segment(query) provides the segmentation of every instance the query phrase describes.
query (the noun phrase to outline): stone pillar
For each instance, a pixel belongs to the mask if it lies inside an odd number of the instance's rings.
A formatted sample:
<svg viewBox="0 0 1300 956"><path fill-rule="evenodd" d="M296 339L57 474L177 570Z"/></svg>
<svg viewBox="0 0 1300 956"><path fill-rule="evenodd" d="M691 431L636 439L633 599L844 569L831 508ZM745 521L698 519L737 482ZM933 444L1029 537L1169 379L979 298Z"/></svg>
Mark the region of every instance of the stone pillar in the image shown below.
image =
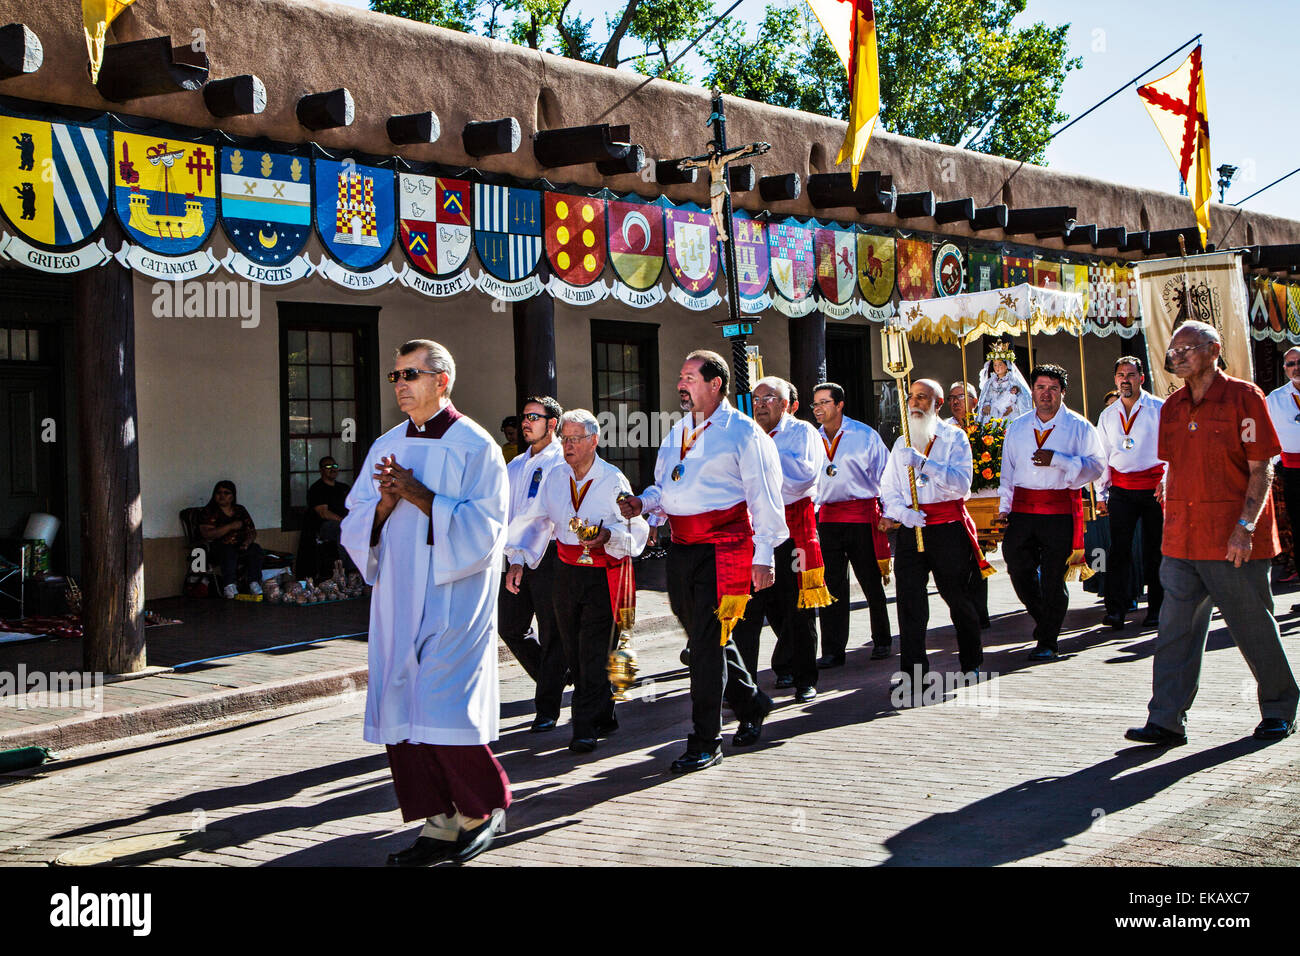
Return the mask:
<svg viewBox="0 0 1300 956"><path fill-rule="evenodd" d="M790 370L791 380L799 392L800 406L798 417L815 423L812 411L813 387L826 380L826 322L824 314L815 310L807 316L789 319Z"/></svg>
<svg viewBox="0 0 1300 956"><path fill-rule="evenodd" d="M554 300L549 293L544 292L533 298L514 303L513 310L515 358L516 408L522 407L525 398L531 395L557 396L554 314Z"/></svg>

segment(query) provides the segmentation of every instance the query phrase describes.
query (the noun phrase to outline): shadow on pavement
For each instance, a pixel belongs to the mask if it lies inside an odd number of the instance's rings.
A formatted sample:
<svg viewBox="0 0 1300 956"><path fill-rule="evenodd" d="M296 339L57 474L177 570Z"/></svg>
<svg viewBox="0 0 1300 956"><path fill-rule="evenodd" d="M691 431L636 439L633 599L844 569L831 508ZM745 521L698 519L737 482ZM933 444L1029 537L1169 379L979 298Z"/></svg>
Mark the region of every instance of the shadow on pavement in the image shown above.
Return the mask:
<svg viewBox="0 0 1300 956"><path fill-rule="evenodd" d="M1141 770L1132 769L1166 754L1165 748L1135 746L1118 752L1114 757L1064 777L1035 778L975 802L955 812L935 814L885 840L885 845L892 855L881 866L943 865L948 866L990 866L1010 863L1060 848L1071 837L1090 829L1098 820L1149 799L1180 780L1257 750L1263 745L1247 738Z"/></svg>

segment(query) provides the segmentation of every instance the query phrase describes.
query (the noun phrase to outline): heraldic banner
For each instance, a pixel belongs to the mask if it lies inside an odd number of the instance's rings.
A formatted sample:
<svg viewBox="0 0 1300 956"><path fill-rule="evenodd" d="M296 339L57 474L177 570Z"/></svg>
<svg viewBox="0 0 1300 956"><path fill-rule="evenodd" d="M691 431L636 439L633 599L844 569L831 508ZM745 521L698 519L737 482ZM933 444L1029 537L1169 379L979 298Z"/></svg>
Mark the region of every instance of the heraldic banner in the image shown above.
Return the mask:
<svg viewBox="0 0 1300 956"><path fill-rule="evenodd" d="M1237 378L1254 380L1248 306L1239 253L1213 253L1202 255L1146 261L1136 265L1146 336L1152 393L1163 398L1181 386L1181 380L1165 370L1165 352L1177 327L1187 320L1201 321L1216 327L1223 342L1222 360L1226 363L1226 373Z"/></svg>

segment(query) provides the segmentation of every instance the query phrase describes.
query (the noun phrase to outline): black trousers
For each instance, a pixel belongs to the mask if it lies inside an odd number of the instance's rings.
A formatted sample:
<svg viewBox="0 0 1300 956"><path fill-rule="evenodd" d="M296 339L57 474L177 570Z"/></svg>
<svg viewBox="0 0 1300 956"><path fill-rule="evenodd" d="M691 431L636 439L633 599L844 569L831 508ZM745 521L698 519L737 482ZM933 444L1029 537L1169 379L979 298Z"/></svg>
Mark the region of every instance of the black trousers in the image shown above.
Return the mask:
<svg viewBox="0 0 1300 956"><path fill-rule="evenodd" d="M1291 468L1284 466L1279 466L1286 509L1293 531L1293 551L1297 549L1296 540L1300 538L1300 468ZM1300 568L1300 555L1293 555L1293 562Z"/></svg>
<svg viewBox="0 0 1300 956"><path fill-rule="evenodd" d="M792 675L798 687L816 687L818 671L816 664L817 638L814 608L798 609L799 577L794 567L795 549L793 539L788 539L774 551L775 581L774 586L752 593L745 617L733 631L733 637L748 673L756 679L759 670L760 634L765 617L777 638L771 659L773 671Z"/></svg>
<svg viewBox="0 0 1300 956"><path fill-rule="evenodd" d="M606 667L614 623L605 568L601 567L581 567L558 561L553 582L561 600L555 602L555 616L569 671L575 683L571 701L573 738L595 737L595 723L611 720L614 715L614 705Z"/></svg>
<svg viewBox="0 0 1300 956"><path fill-rule="evenodd" d="M970 578L973 569L978 576L978 567L964 526L959 522L949 522L923 528L924 552L917 551L915 531L905 528L898 528L894 560L896 599L900 636L901 670L914 678L930 671L925 640L929 622L928 581L932 574L938 592L948 607L957 638L960 666L963 672L979 668L983 659L978 612L972 598Z"/></svg>
<svg viewBox="0 0 1300 956"><path fill-rule="evenodd" d="M265 555L260 546L255 542L250 543L247 548L241 551L236 545L211 542L208 546L209 553L220 569L222 587L238 584L238 564L241 557L246 559L246 565L249 582L261 583L263 566Z"/></svg>
<svg viewBox="0 0 1300 956"><path fill-rule="evenodd" d="M848 644L850 603L849 596L848 569L851 564L856 579L866 595L869 607L872 639L875 644L887 647L893 643L882 576L877 559L889 556L875 554L871 525L864 522L818 522L818 532L825 565L825 580L834 602L830 605L819 609L822 654L834 656L844 656Z"/></svg>
<svg viewBox="0 0 1300 956"><path fill-rule="evenodd" d="M968 584L968 591L977 613L982 627L988 620L988 579L980 575L977 563Z"/></svg>
<svg viewBox="0 0 1300 956"><path fill-rule="evenodd" d="M1130 490L1112 486L1109 493L1108 510L1110 521L1111 543L1106 570L1105 604L1108 614L1126 615L1132 600L1139 596L1131 594L1133 545L1136 528L1141 523L1143 542L1143 573L1147 588L1148 615L1158 614L1163 600L1163 588L1159 580L1162 542L1163 510L1153 490Z"/></svg>
<svg viewBox="0 0 1300 956"><path fill-rule="evenodd" d="M692 751L715 752L721 743L721 711L724 694L737 718L744 720L755 714L760 704L760 694L740 655L735 640L729 640L725 646L720 646L721 626L716 616L717 598L715 547L711 544L682 545L674 542L669 549L667 561L667 582L671 609L687 633L690 656L690 685L693 731L688 738L687 748Z"/></svg>
<svg viewBox="0 0 1300 956"><path fill-rule="evenodd" d="M552 541L536 569L524 568L518 595L510 593L503 582L499 590L498 605L498 633L525 670L536 681L535 712L539 718L559 719L567 676L567 661L556 623L553 602L555 571L558 560L556 546ZM524 637L535 615L537 622L538 643Z"/></svg>
<svg viewBox="0 0 1300 956"><path fill-rule="evenodd" d="M1068 594L1065 579L1073 543L1073 519L1071 515L1046 515L1011 512L1003 539L1002 547L1008 573L1017 596L1035 622L1034 636L1038 647L1056 649L1060 630L1068 608Z"/></svg>

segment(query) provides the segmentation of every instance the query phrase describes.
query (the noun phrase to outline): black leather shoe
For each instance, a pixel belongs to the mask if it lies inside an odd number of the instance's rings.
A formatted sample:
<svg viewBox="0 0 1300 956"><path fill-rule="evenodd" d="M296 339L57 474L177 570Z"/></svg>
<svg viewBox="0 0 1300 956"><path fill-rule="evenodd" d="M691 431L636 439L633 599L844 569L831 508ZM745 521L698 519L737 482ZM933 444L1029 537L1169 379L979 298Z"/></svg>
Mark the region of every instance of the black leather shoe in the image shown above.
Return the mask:
<svg viewBox="0 0 1300 956"><path fill-rule="evenodd" d="M816 663L819 669L829 669L843 666L845 663L845 655L835 655L827 654L818 659Z"/></svg>
<svg viewBox="0 0 1300 956"><path fill-rule="evenodd" d="M1186 734L1173 732L1148 721L1142 728L1129 728L1124 735L1126 739L1142 744L1168 746L1179 746L1187 743Z"/></svg>
<svg viewBox="0 0 1300 956"><path fill-rule="evenodd" d="M438 840L430 837L420 836L412 845L404 850L388 855L387 865L392 866L407 867L428 866L450 858L460 846L457 841Z"/></svg>
<svg viewBox="0 0 1300 956"><path fill-rule="evenodd" d="M451 858L454 863L461 864L467 862L488 849L497 834L504 831L505 813L504 809L495 809L485 823L471 831L463 832L457 842L458 848Z"/></svg>
<svg viewBox="0 0 1300 956"><path fill-rule="evenodd" d="M576 753L589 753L594 751L597 746L597 740L593 737L584 737L580 738L574 737L569 744L569 750Z"/></svg>
<svg viewBox="0 0 1300 956"><path fill-rule="evenodd" d="M1158 628L1159 624L1159 612L1148 613L1148 614L1143 621L1142 626L1143 629Z"/></svg>
<svg viewBox="0 0 1300 956"><path fill-rule="evenodd" d="M817 690L815 686L798 687L794 698L797 703L805 703L814 700L817 696Z"/></svg>
<svg viewBox="0 0 1300 956"><path fill-rule="evenodd" d="M870 656L870 660L878 660L888 658L892 652L892 644L885 644L873 643L873 649Z"/></svg>
<svg viewBox="0 0 1300 956"><path fill-rule="evenodd" d="M1280 741L1291 735L1295 729L1295 722L1279 718L1264 718L1255 729L1253 735L1256 740L1272 742Z"/></svg>
<svg viewBox="0 0 1300 956"><path fill-rule="evenodd" d="M774 703L770 697L761 694L754 713L749 719L741 722L732 741L733 746L742 747L751 745L760 739L763 723L774 707Z"/></svg>
<svg viewBox="0 0 1300 956"><path fill-rule="evenodd" d="M780 675L775 679L774 687L778 689L783 689L795 686L795 681L793 675Z"/></svg>
<svg viewBox="0 0 1300 956"><path fill-rule="evenodd" d="M690 653L689 648L683 648L679 655L679 660L682 665L688 667L690 666Z"/></svg>
<svg viewBox="0 0 1300 956"><path fill-rule="evenodd" d="M1059 656L1057 651L1051 648L1043 647L1037 647L1029 653L1028 659L1032 661L1049 661L1058 659Z"/></svg>
<svg viewBox="0 0 1300 956"><path fill-rule="evenodd" d="M1125 627L1126 621L1123 614L1106 614L1102 620L1102 624L1110 627L1115 630L1121 630Z"/></svg>
<svg viewBox="0 0 1300 956"><path fill-rule="evenodd" d="M554 719L541 717L536 717L530 727L530 733L542 733L554 730L558 722Z"/></svg>
<svg viewBox="0 0 1300 956"><path fill-rule="evenodd" d="M713 766L721 761L722 757L721 751L707 752L693 751L689 750L680 757L673 761L670 767L671 772L680 774L702 770Z"/></svg>
<svg viewBox="0 0 1300 956"><path fill-rule="evenodd" d="M611 717L607 719L594 720L593 727L596 737L607 737L617 732L619 728L619 724L616 718Z"/></svg>

